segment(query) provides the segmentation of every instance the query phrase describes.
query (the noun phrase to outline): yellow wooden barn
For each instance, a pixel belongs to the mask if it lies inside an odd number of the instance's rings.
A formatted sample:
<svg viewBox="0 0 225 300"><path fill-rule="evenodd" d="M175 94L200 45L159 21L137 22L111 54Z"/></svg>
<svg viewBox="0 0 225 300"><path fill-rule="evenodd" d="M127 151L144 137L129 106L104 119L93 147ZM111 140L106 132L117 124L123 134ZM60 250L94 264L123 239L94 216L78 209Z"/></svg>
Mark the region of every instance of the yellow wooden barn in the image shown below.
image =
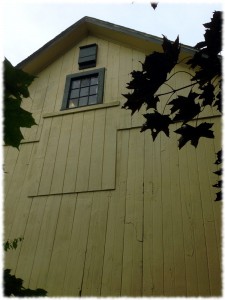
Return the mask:
<svg viewBox="0 0 225 300"><path fill-rule="evenodd" d="M221 202L214 202L216 189L211 186L217 181L215 159L215 152L220 151L220 117L210 110L203 118L214 122L215 139L201 139L197 148L188 144L179 151L177 144L177 135L172 130L169 139L162 132L153 143L150 130L140 134L140 129L145 120L141 112L131 116L130 111L121 108L125 101L122 94L127 93L126 85L131 79L130 71L140 69L146 54L161 50L162 39L157 37L89 17L84 17L45 45L18 65L23 70L37 76L30 88L31 99L25 99L23 105L25 109L31 111L38 125L23 131L24 139L19 150L5 145L5 198L4 239L24 238L17 249L6 252L5 267L11 269L11 273L24 280L24 286L32 289L41 288L46 290L49 296L214 296L221 295ZM173 79L173 85L177 87L191 79L184 72ZM192 47L182 46L181 59L194 54ZM185 70L186 66L181 63L176 69Z"/></svg>

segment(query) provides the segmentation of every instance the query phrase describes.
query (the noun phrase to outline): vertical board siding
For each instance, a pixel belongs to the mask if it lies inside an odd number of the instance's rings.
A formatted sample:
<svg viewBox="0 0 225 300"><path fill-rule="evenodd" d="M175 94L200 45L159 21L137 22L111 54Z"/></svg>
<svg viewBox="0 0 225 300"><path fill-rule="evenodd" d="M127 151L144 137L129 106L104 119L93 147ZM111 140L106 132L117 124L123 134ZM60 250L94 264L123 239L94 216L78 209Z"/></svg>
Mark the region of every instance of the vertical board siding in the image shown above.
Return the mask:
<svg viewBox="0 0 225 300"><path fill-rule="evenodd" d="M164 266L163 255L163 221L162 192L162 176L162 172L161 168L160 155L158 155L161 149L161 142L160 135L154 143L153 162L153 166L152 166L154 174L153 187L153 208L152 206L153 212L153 249L152 253L153 257L153 264L152 268L153 276L153 295L158 295L159 296L163 295L164 283L163 264Z"/></svg>
<svg viewBox="0 0 225 300"><path fill-rule="evenodd" d="M163 269L164 294L170 296L174 295L175 291L175 281L174 258L174 241L172 209L172 200L171 193L173 177L171 177L170 162L172 158L170 152L165 150L168 148L168 139L163 133L161 136L161 176L162 180L161 183L163 187L162 192L162 201L163 205L162 212L163 222L162 226L163 234L163 260L164 264Z"/></svg>
<svg viewBox="0 0 225 300"><path fill-rule="evenodd" d="M70 116L66 116L62 117L62 122L59 140L57 150L55 161L54 168L51 185L50 193L54 194L61 193L62 193L63 189L63 184L64 180L65 170L67 158L68 148L70 139L72 120L72 115L68 115Z"/></svg>
<svg viewBox="0 0 225 300"><path fill-rule="evenodd" d="M37 195L40 183L40 180L42 173L43 166L45 158L45 154L46 154L49 137L50 132L52 123L52 119L49 119L44 122L42 135L39 143L34 146L36 151L31 160L31 162L29 166L28 175L29 188L28 193L30 195ZM33 177L32 174L37 174Z"/></svg>
<svg viewBox="0 0 225 300"><path fill-rule="evenodd" d="M118 110L116 109L110 109L110 108L106 110L105 117L104 141L104 150L102 160L102 172L101 189L114 189L115 187L116 175L116 160L117 136L117 132L116 127L117 129L118 115Z"/></svg>
<svg viewBox="0 0 225 300"><path fill-rule="evenodd" d="M103 156L104 146L105 130L105 126L106 110L96 110L94 113L94 121L93 130L92 145L89 146L91 149L90 169L89 171L88 190L95 190L95 189L99 190L101 189L102 177L102 166ZM98 172L95 171L98 170Z"/></svg>
<svg viewBox="0 0 225 300"><path fill-rule="evenodd" d="M143 189L144 193L143 204L143 214L144 212L143 219L143 279L142 286L143 296L152 296L154 287L153 270L153 180L155 176L155 173L153 169L153 148L154 146L150 132L145 131L144 136L145 134L144 143L144 161L143 184Z"/></svg>
<svg viewBox="0 0 225 300"><path fill-rule="evenodd" d="M104 92L104 101L107 102L118 100L118 93L117 95L119 80L119 59L118 59L120 52L120 46L112 43L109 43L108 47L107 68L107 80L105 81Z"/></svg>
<svg viewBox="0 0 225 300"><path fill-rule="evenodd" d="M74 193L75 189L77 174L77 167L79 159L81 137L83 124L83 114L82 113L78 114L73 115L69 146L67 157L65 172L63 190L64 194L65 193L73 191Z"/></svg>
<svg viewBox="0 0 225 300"><path fill-rule="evenodd" d="M74 47L40 73L31 88L32 101L24 101L24 107L33 113L38 125L23 131L26 139L29 143L21 145L19 151L5 146L5 201L4 205L5 219L5 239L24 238L16 250L6 252L5 267L11 269L13 274L24 280L24 286L32 289L41 288L45 289L49 296L176 296L221 296L221 203L215 202L217 189L212 187L219 177L212 173L220 167L214 164L216 157L215 153L221 149L221 119L216 117L212 119L216 138L212 140L201 138L197 149L188 143L180 151L177 146L178 136L173 132L179 124L174 124L169 139L161 132L153 143L150 130L140 134L144 110L131 116L130 112L117 106L68 114L42 117L46 113L60 112L63 97L66 75L80 72L78 65L79 47L96 42L99 48L96 68L105 67L104 103L121 100L121 106L126 100L121 94L127 93L126 84L131 79L130 72L141 68L139 61L144 61L144 54L108 40L90 35L83 39ZM172 77L172 85L177 89L188 75L180 72L180 77L176 80ZM182 71L183 67L176 69Z"/></svg>
<svg viewBox="0 0 225 300"><path fill-rule="evenodd" d="M11 184L7 195L5 199L5 212L8 216L7 221L7 226L5 232L6 238L14 238L11 234L12 229L14 226L17 233L15 237L19 237L17 234L21 234L21 230L22 226L24 220L25 222L26 214L26 210L28 206L29 208L29 203L26 198L27 192L27 187L28 181L27 183L26 176L28 171L28 167L33 146L33 144L26 144L21 146L20 150L20 154L17 159L12 178ZM19 216L23 218L19 221ZM20 209L25 209L24 212ZM23 234L23 229L22 232Z"/></svg>
<svg viewBox="0 0 225 300"><path fill-rule="evenodd" d="M142 264L143 260L142 256L143 230L142 224L143 220L143 182L144 136L139 134L139 130L131 130L129 142L127 174L126 199L125 225L124 238L122 285L121 294L125 296L142 296Z"/></svg>
<svg viewBox="0 0 225 300"><path fill-rule="evenodd" d="M24 285L28 287L32 270L32 268L35 257L39 236L40 231L42 223L47 197L43 197L39 199L31 199L31 206L29 215L24 233L23 237L24 239L22 243L18 261L16 268L16 273L18 277L24 279Z"/></svg>
<svg viewBox="0 0 225 300"><path fill-rule="evenodd" d="M40 137L43 119L42 120L43 107L46 99L46 95L48 91L48 83L50 75L51 69L47 68L39 74L37 78L34 82L37 81L35 84L37 85L34 97L36 97L30 101L34 102L32 104L32 109L31 111L37 125L31 127L29 133L29 140L37 139Z"/></svg>
<svg viewBox="0 0 225 300"><path fill-rule="evenodd" d="M51 258L53 249L56 231L61 201L62 195L57 195L55 196L50 196L45 203L39 236L37 245L30 278L29 285L31 289L35 289L37 287L41 287L46 290L47 286L47 277Z"/></svg>
<svg viewBox="0 0 225 300"><path fill-rule="evenodd" d="M125 212L126 184L127 174L127 167L128 159L127 155L129 147L129 130L125 131L118 131L117 156L117 187L114 193L112 193L112 197L109 205L107 225L106 239L105 244L105 252L104 259L102 280L101 295L104 296L121 296L121 283L122 275L123 255L124 242Z"/></svg>
<svg viewBox="0 0 225 300"><path fill-rule="evenodd" d="M19 154L19 151L15 148L8 146L3 147L7 149L7 155L5 155L4 160L4 179L5 183L4 186L4 190L5 200L11 186L12 179L13 177L14 171Z"/></svg>
<svg viewBox="0 0 225 300"><path fill-rule="evenodd" d="M216 233L217 240L217 244L219 256L219 259L221 259L221 253L222 243L221 245L222 240L221 237L222 219L221 209L222 203L217 202L217 205L213 205L214 217ZM215 135L213 152L217 153L218 151L222 149L222 134L221 129L222 131L222 126L221 119L217 118L213 128L214 130ZM211 163L209 166L210 173L209 171L209 176L211 180L210 186L216 184L219 179L219 176L213 173L212 172L211 168L215 171L219 170L221 168L221 164L216 166L215 162L218 156L214 155L213 158L213 167ZM219 188L212 187L212 199L215 200L216 198L215 192L219 192ZM210 120L214 122L215 119Z"/></svg>
<svg viewBox="0 0 225 300"><path fill-rule="evenodd" d="M63 291L64 279L66 274L67 258L68 260L70 242L72 233L72 228L74 220L74 216L76 207L77 198L77 194L73 194L69 195L64 195L62 198L56 230L53 248L50 263L47 277L47 281L46 290L53 296L63 295Z"/></svg>
<svg viewBox="0 0 225 300"><path fill-rule="evenodd" d="M66 272L63 283L63 295L68 296L80 296L82 291L83 276L86 256L87 244L90 224L90 220L92 205L93 193L80 193L77 198L76 207L73 223L70 243L69 244L69 250L66 267Z"/></svg>
<svg viewBox="0 0 225 300"><path fill-rule="evenodd" d="M199 146L199 150L197 158L198 162L199 170L205 168L205 172L201 174L201 182L200 189L202 202L203 212L204 225L206 234L206 246L208 259L208 263L210 282L210 289L213 296L217 294L221 285L220 279L216 276L220 271L220 262L218 258L218 252L216 231L213 210L213 198L211 198L211 191L212 187L209 179L209 175L212 169L213 160L210 156L208 150L210 147L210 142L207 143L207 149L205 146L204 140ZM208 198L212 201L203 201Z"/></svg>
<svg viewBox="0 0 225 300"><path fill-rule="evenodd" d="M30 94L29 98L26 98L22 100L21 107L26 110L30 112L34 111L33 110L33 107L34 103L33 99L35 99L37 86L38 84L37 80L34 80L32 85L30 85L29 90L29 94ZM30 129L32 128L25 128L21 127L20 129L22 134L24 138L24 141L27 141L32 139L32 132ZM31 129L33 129L37 130L36 126L35 126ZM35 120L37 124L37 120L35 118Z"/></svg>
<svg viewBox="0 0 225 300"><path fill-rule="evenodd" d="M200 211L202 211L202 207L200 190L199 173L197 168L196 151L194 147L188 147L187 156L188 166L189 172L190 188L190 192L193 205L193 220L194 236L196 247L195 247L198 284L199 293L202 295L209 295L210 292L209 287L209 282L207 260L207 253L205 247L206 239L205 241L204 223L202 214L199 214Z"/></svg>
<svg viewBox="0 0 225 300"><path fill-rule="evenodd" d="M194 296L198 295L198 283L197 279L196 258L196 247L194 242L193 213L193 204L192 202L189 181L190 180L187 159L187 147L182 148L182 153L180 150L179 157L179 170L181 191L180 195L181 199L182 213L183 222L184 238L186 272L187 292L187 296ZM186 146L191 147L190 144Z"/></svg>
<svg viewBox="0 0 225 300"><path fill-rule="evenodd" d="M49 138L47 144L46 152L44 160L43 165L38 192L40 194L45 194L45 195L50 193L50 189L51 185L55 162L56 155L58 147L59 139L60 135L62 118L57 117L52 119L51 130L49 136Z"/></svg>
<svg viewBox="0 0 225 300"><path fill-rule="evenodd" d="M83 191L87 191L88 189L89 176L90 166L90 162L92 150L93 131L94 125L94 115L95 115L94 111L90 111L84 114L84 116L82 134L81 138L80 147L79 159L77 168L76 189L77 192Z"/></svg>
<svg viewBox="0 0 225 300"><path fill-rule="evenodd" d="M105 235L107 222L108 210L108 204L110 197L110 193L106 192L97 192L93 194L93 201L90 219L90 227L89 229L87 246L85 262L81 296L94 296L96 297L101 295L102 273L104 255L105 245Z"/></svg>
<svg viewBox="0 0 225 300"><path fill-rule="evenodd" d="M179 296L186 295L186 268L185 264L184 241L183 220L182 216L181 195L181 190L179 172L179 153L180 151L177 146L177 136L173 133L164 145L164 153L169 151L169 166L167 165L170 170L169 174L170 186L170 202L171 208L172 228L169 228L173 234L173 244L174 274L174 295Z"/></svg>

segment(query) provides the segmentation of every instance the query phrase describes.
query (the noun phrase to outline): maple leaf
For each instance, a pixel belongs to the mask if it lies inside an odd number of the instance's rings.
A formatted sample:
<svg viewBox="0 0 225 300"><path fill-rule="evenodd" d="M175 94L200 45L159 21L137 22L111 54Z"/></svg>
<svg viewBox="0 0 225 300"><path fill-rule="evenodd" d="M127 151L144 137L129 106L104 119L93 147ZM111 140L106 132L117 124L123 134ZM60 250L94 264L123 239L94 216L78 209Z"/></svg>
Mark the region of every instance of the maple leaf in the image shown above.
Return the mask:
<svg viewBox="0 0 225 300"><path fill-rule="evenodd" d="M178 141L179 143L178 146L180 150L188 141L191 141L191 144L195 147L197 147L199 140L201 137L214 138L214 136L213 131L208 128L211 128L213 124L211 123L206 123L206 122L201 124L196 127L186 124L183 124L181 128L180 128L175 131L174 132L181 135L180 139Z"/></svg>
<svg viewBox="0 0 225 300"><path fill-rule="evenodd" d="M201 48L205 47L207 48L207 52L211 55L217 55L221 52L222 48L222 15L220 11L216 11L213 13L213 17L211 18L211 22L203 24L203 26L207 29L204 35L205 39L205 41L203 45L201 45ZM196 46L196 48L199 47L199 42Z"/></svg>
<svg viewBox="0 0 225 300"><path fill-rule="evenodd" d="M132 80L128 83L127 84L127 89L142 89L147 87L149 82L146 76L147 75L142 72L144 71L135 71L135 70L130 73L132 77Z"/></svg>
<svg viewBox="0 0 225 300"><path fill-rule="evenodd" d="M152 3L150 3L153 9L155 10L157 7L158 3L150 2Z"/></svg>
<svg viewBox="0 0 225 300"><path fill-rule="evenodd" d="M222 50L222 12L219 11L215 11L212 18L210 23L204 24L204 27L207 28L204 36L205 40L199 43L194 47L198 50L195 54L187 63L191 65L191 68L200 67L196 72L194 77L190 80L197 81L202 86L213 79L213 78L217 76L221 76L222 72L221 59L218 55Z"/></svg>
<svg viewBox="0 0 225 300"><path fill-rule="evenodd" d="M29 96L29 92L28 87L36 77L36 76L31 75L15 67L13 67L11 63L5 58L4 63L4 94L6 98L10 96L11 97L18 100L18 101L22 101L22 98L28 98Z"/></svg>
<svg viewBox="0 0 225 300"><path fill-rule="evenodd" d="M221 201L222 199L222 191L218 191L220 192L216 193L217 197L216 197L215 201Z"/></svg>
<svg viewBox="0 0 225 300"><path fill-rule="evenodd" d="M214 172L213 173L220 176L222 175L222 169L220 169Z"/></svg>
<svg viewBox="0 0 225 300"><path fill-rule="evenodd" d="M148 98L146 102L147 104L147 108L146 108L147 110L151 108L154 108L156 111L157 106L157 102L161 101L160 100L158 96L154 97L149 97L149 100Z"/></svg>
<svg viewBox="0 0 225 300"><path fill-rule="evenodd" d="M5 58L4 63L4 144L12 146L18 148L23 137L19 127L25 127L29 128L34 125L36 125L35 121L31 113L25 110L20 107L23 98L27 98L30 96L28 88L29 86L36 77L25 72L15 67Z"/></svg>
<svg viewBox="0 0 225 300"><path fill-rule="evenodd" d="M155 109L154 113L144 114L143 116L147 119L146 123L142 125L141 132L142 132L150 128L153 140L154 141L159 132L163 131L169 138L169 126L172 122L168 115L163 115L158 112Z"/></svg>
<svg viewBox="0 0 225 300"><path fill-rule="evenodd" d="M123 108L127 109L127 108L131 110L131 115L132 115L137 111L139 111L144 102L144 99L139 96L138 96L134 93L129 93L127 94L122 94L127 100L122 107Z"/></svg>
<svg viewBox="0 0 225 300"><path fill-rule="evenodd" d="M221 114L222 112L222 98L221 89L216 96L216 100L213 105L215 108L217 105L217 109Z"/></svg>
<svg viewBox="0 0 225 300"><path fill-rule="evenodd" d="M211 106L215 98L214 93L214 89L215 89L213 85L209 82L208 84L202 87L199 88L203 91L202 94L198 97L201 99L203 99L203 103L201 104L204 106L210 105Z"/></svg>
<svg viewBox="0 0 225 300"><path fill-rule="evenodd" d="M36 125L36 123L31 113L25 110L20 107L20 102L12 98L8 98L8 99L4 101L4 141L6 145L10 145L17 148L19 147L20 143L23 138L23 136L20 130L20 127L24 127L29 128L34 125Z"/></svg>
<svg viewBox="0 0 225 300"><path fill-rule="evenodd" d="M222 188L222 180L220 180L215 184L214 183L213 187Z"/></svg>
<svg viewBox="0 0 225 300"><path fill-rule="evenodd" d="M217 165L222 163L222 150L221 150L216 153L217 157L217 161L216 159L215 164L217 164Z"/></svg>
<svg viewBox="0 0 225 300"><path fill-rule="evenodd" d="M177 111L178 111L173 120L174 121L181 121L186 122L192 119L197 115L200 113L201 109L199 104L195 103L195 100L197 96L198 98L198 94L191 91L190 92L188 96L189 97L179 96L175 99L171 101L168 105L173 105L173 107L171 109L171 114L172 114Z"/></svg>

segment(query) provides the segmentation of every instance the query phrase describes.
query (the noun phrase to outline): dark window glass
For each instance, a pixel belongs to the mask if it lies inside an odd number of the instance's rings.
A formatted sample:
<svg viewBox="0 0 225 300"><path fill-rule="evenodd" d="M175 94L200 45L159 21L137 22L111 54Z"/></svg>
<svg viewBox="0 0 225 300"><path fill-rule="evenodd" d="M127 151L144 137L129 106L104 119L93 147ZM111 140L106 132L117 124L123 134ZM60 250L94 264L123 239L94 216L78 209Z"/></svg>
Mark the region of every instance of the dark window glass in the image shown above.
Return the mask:
<svg viewBox="0 0 225 300"><path fill-rule="evenodd" d="M86 106L88 103L88 97L83 97L79 99L79 106Z"/></svg>
<svg viewBox="0 0 225 300"><path fill-rule="evenodd" d="M89 87L84 87L86 88L81 88L80 91L80 97L87 96L89 93Z"/></svg>
<svg viewBox="0 0 225 300"><path fill-rule="evenodd" d="M90 95L97 94L98 88L98 87L96 84L95 86L91 86L90 89L89 95L90 93Z"/></svg>
<svg viewBox="0 0 225 300"><path fill-rule="evenodd" d="M89 103L88 104L90 105L97 104L97 95L92 95L90 96L89 97Z"/></svg>
<svg viewBox="0 0 225 300"><path fill-rule="evenodd" d="M81 87L85 87L90 85L90 78L85 78L81 80Z"/></svg>
<svg viewBox="0 0 225 300"><path fill-rule="evenodd" d="M90 85L94 85L98 84L98 77L93 77L92 76Z"/></svg>
<svg viewBox="0 0 225 300"><path fill-rule="evenodd" d="M81 87L80 86L80 80L73 80L71 84L71 88L74 89Z"/></svg>
<svg viewBox="0 0 225 300"><path fill-rule="evenodd" d="M78 98L79 96L79 91L81 90L78 89L74 89L76 90L71 90L69 98L71 99L72 98Z"/></svg>

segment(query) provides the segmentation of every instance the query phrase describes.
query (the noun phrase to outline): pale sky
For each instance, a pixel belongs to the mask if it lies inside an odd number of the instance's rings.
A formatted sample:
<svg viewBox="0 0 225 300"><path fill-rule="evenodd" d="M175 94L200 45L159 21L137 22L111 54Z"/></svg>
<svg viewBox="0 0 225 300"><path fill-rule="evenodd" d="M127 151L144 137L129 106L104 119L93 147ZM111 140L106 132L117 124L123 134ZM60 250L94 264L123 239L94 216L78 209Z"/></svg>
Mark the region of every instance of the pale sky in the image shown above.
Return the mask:
<svg viewBox="0 0 225 300"><path fill-rule="evenodd" d="M102 2L98 1L77 1L67 0L63 1L57 0L34 1L16 0L2 0L2 33L3 55L15 65L33 53L54 37L67 28L85 16L92 17L161 37L165 34L170 40L174 40L179 35L181 44L193 46L198 42L203 40L204 28L202 24L210 21L213 11L218 10L222 10L222 1L191 1L187 2L179 1L178 3L165 1L160 1L156 10L153 10L149 1L106 1Z"/></svg>

